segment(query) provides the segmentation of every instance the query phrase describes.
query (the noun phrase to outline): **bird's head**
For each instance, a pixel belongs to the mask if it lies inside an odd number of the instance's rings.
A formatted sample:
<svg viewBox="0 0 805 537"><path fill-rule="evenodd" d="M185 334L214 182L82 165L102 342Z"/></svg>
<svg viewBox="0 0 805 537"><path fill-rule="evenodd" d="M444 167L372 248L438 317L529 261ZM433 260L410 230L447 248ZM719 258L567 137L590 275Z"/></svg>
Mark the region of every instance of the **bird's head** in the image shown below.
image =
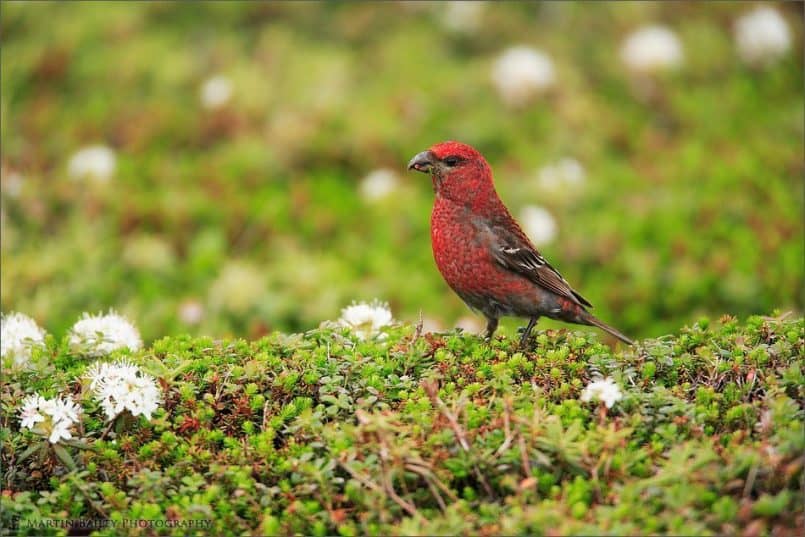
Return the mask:
<svg viewBox="0 0 805 537"><path fill-rule="evenodd" d="M469 145L453 141L445 141L434 145L429 149L419 153L410 160L407 168L431 174L434 190L438 194L463 204L474 204L476 198L494 193L491 170L483 156L475 149Z"/></svg>

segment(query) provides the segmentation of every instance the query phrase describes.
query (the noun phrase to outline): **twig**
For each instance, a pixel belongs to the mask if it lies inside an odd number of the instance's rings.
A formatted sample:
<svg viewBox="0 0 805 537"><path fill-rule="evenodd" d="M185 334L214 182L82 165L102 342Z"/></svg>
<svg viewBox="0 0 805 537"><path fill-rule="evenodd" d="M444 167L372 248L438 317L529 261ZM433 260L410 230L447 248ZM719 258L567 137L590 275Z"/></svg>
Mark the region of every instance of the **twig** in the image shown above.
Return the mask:
<svg viewBox="0 0 805 537"><path fill-rule="evenodd" d="M423 331L424 321L421 309L419 312L419 319L417 325L416 323L416 328L413 340L412 339L411 344L415 343L421 336Z"/></svg>
<svg viewBox="0 0 805 537"><path fill-rule="evenodd" d="M119 416L119 415L111 419L108 424L104 429L99 437L100 440L103 440L111 430L116 421Z"/></svg>
<svg viewBox="0 0 805 537"><path fill-rule="evenodd" d="M757 464L752 466L747 476L743 493L743 497L747 497L751 492L754 486L757 475L759 468Z"/></svg>
<svg viewBox="0 0 805 537"><path fill-rule="evenodd" d="M421 516L417 510L410 504L398 496L392 487L390 491L386 490L369 479L359 474L343 462L338 460L338 464L343 468L355 479L368 488L380 494L387 495L404 510L412 516L417 517Z"/></svg>
<svg viewBox="0 0 805 537"><path fill-rule="evenodd" d="M511 405L511 399L507 397L504 402L504 425L505 439L496 452L496 456L502 455L505 451L509 449L513 439L513 435L511 433L510 421Z"/></svg>
<svg viewBox="0 0 805 537"><path fill-rule="evenodd" d="M447 407L438 395L435 383L429 382L423 382L423 387L433 403L440 411L447 420L459 444L467 454L471 454L470 447L463 430L459 424L455 416ZM488 496L495 497L493 490L480 470L476 462L472 461L476 476L484 488Z"/></svg>
<svg viewBox="0 0 805 537"><path fill-rule="evenodd" d="M401 507L412 516L419 518L421 516L414 506L399 496L393 486L391 473L387 468L384 460L381 456L380 462L381 470L383 474L383 480L386 491L389 497L397 503Z"/></svg>
<svg viewBox="0 0 805 537"><path fill-rule="evenodd" d="M465 452L469 452L470 448L463 431L457 421L456 418L437 394L434 386L432 390L425 389L430 392L429 393L431 400L447 420L457 439L460 445Z"/></svg>
<svg viewBox="0 0 805 537"><path fill-rule="evenodd" d="M531 466L527 451L527 446L526 446L524 437L521 433L518 437L518 443L520 450L521 459L521 463L523 468L524 475L528 478L531 474L530 470Z"/></svg>
<svg viewBox="0 0 805 537"><path fill-rule="evenodd" d="M263 408L263 416L261 426L261 432L265 432L267 424L268 419L267 412L269 401L267 400L264 405Z"/></svg>
<svg viewBox="0 0 805 537"><path fill-rule="evenodd" d="M454 501L458 501L458 498L431 470L419 462L406 462L405 468L413 472L418 474L424 478L430 487L436 486L437 487ZM437 501L442 505L441 495L438 495Z"/></svg>
<svg viewBox="0 0 805 537"><path fill-rule="evenodd" d="M105 519L109 518L108 514L99 503L91 498L91 493L87 489L85 485L80 482L80 480L74 478L70 478L71 483L83 493L85 498L90 504L93 509Z"/></svg>
<svg viewBox="0 0 805 537"><path fill-rule="evenodd" d="M425 478L425 480L432 494L436 500L442 512L445 512L447 507L438 490L435 486L429 479Z"/></svg>

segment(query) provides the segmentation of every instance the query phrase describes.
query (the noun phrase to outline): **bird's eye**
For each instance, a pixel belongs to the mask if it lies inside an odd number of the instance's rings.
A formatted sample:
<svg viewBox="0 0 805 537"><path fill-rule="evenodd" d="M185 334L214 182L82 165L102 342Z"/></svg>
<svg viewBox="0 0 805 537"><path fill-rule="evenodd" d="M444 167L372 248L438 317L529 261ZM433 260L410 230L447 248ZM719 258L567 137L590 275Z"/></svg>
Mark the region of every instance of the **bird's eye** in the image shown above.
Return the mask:
<svg viewBox="0 0 805 537"><path fill-rule="evenodd" d="M456 165L459 161L459 158L454 156L449 156L444 159L444 162L446 165L451 167Z"/></svg>

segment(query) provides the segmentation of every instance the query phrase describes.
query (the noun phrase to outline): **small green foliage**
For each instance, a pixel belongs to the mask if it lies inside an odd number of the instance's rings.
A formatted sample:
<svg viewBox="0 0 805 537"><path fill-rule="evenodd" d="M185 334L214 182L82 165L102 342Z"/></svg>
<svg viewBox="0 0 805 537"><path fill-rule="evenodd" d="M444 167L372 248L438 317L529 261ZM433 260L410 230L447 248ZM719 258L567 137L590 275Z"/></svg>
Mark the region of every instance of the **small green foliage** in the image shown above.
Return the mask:
<svg viewBox="0 0 805 537"><path fill-rule="evenodd" d="M206 519L217 535L266 534L348 535L401 533L530 533L549 525L562 533L595 533L598 527L614 533L729 533L740 525L792 529L802 502L803 400L802 366L804 339L789 340L788 333L802 333L803 319L753 319L743 325L732 320L684 329L680 335L645 341L616 352L576 332L539 331L526 350L503 336L490 345L474 335L416 336L409 326L392 327L383 341L346 346L338 330L319 329L300 336L272 334L254 342L164 338L131 358L144 364L159 355L166 402L151 422L143 419L117 432L101 420L84 418L82 440L90 449L63 446L35 451L20 461L31 440L14 418L0 428L5 443L2 521L59 518L160 519ZM604 375L613 378L624 394L610 410L579 400L586 384ZM80 372L53 340L47 350L61 356L50 376L35 383L38 389L56 394ZM30 376L22 373L2 379L4 410L13 417Z"/></svg>

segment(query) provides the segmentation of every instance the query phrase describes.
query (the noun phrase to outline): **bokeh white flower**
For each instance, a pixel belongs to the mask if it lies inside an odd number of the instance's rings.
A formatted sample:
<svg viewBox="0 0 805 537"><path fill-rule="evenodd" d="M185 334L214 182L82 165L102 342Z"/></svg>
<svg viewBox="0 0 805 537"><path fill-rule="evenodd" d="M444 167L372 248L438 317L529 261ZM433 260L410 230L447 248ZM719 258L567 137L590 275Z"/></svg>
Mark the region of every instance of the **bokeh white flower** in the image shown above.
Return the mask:
<svg viewBox="0 0 805 537"><path fill-rule="evenodd" d="M583 185L586 179L586 175L584 167L576 160L572 158L563 158L558 161L544 166L537 171L537 180L539 185L542 189L554 192L577 189Z"/></svg>
<svg viewBox="0 0 805 537"><path fill-rule="evenodd" d="M378 335L380 329L391 324L393 320L392 314L387 303L382 303L375 299L372 303L362 302L358 303L354 302L349 306L342 310L339 322L342 326L348 327L351 331L361 339L366 339Z"/></svg>
<svg viewBox="0 0 805 537"><path fill-rule="evenodd" d="M621 58L628 68L637 73L651 73L676 68L682 64L684 57L682 44L674 32L665 26L653 25L638 29L628 36L623 43L620 52Z"/></svg>
<svg viewBox="0 0 805 537"><path fill-rule="evenodd" d="M186 325L195 325L201 322L204 316L204 307L202 303L195 299L189 299L184 301L179 305L178 314L179 319Z"/></svg>
<svg viewBox="0 0 805 537"><path fill-rule="evenodd" d="M492 82L500 96L507 105L514 107L520 107L526 104L539 94L555 84L555 70L552 60L545 52L525 46L516 46L504 51L494 63L491 74Z"/></svg>
<svg viewBox="0 0 805 537"><path fill-rule="evenodd" d="M608 377L602 380L597 380L588 384L582 392L581 399L584 403L593 400L597 400L603 402L607 408L611 408L615 403L624 397L619 387L611 378Z"/></svg>
<svg viewBox="0 0 805 537"><path fill-rule="evenodd" d="M2 186L2 194L11 198L18 198L21 194L25 178L21 173L3 168L2 171L2 178L1 182Z"/></svg>
<svg viewBox="0 0 805 537"><path fill-rule="evenodd" d="M103 145L93 145L81 149L72 155L69 161L68 168L69 175L74 179L86 179L95 180L101 182L106 182L114 175L116 168L116 156L114 151L108 147Z"/></svg>
<svg viewBox="0 0 805 537"><path fill-rule="evenodd" d="M422 333L433 333L442 332L444 329L444 327L440 320L433 318L429 317L425 317L421 319L422 325Z"/></svg>
<svg viewBox="0 0 805 537"><path fill-rule="evenodd" d="M79 422L81 411L80 407L69 398L65 399L58 397L54 399L45 399L38 394L34 394L24 398L20 412L20 423L22 428L26 428L37 434L47 438L50 443L54 444L64 440L72 439L72 427Z"/></svg>
<svg viewBox="0 0 805 537"><path fill-rule="evenodd" d="M755 65L761 65L770 63L787 53L791 46L791 35L787 22L779 12L773 8L766 6L761 6L742 16L736 21L734 29L735 41L739 55L745 62Z"/></svg>
<svg viewBox="0 0 805 537"><path fill-rule="evenodd" d="M360 193L363 198L369 201L376 201L387 197L397 189L398 183L397 175L394 171L384 168L371 171L360 183Z"/></svg>
<svg viewBox="0 0 805 537"><path fill-rule="evenodd" d="M230 79L223 75L215 75L204 81L200 90L200 99L203 107L211 110L219 108L225 105L231 98L233 92L233 88Z"/></svg>
<svg viewBox="0 0 805 537"><path fill-rule="evenodd" d="M13 312L7 315L0 316L0 357L11 362L7 364L17 368L25 366L30 362L32 349L35 347L44 345L45 331L37 325L36 321L21 313Z"/></svg>
<svg viewBox="0 0 805 537"><path fill-rule="evenodd" d="M458 319L455 324L456 328L460 328L464 331L469 333L478 334L485 328L484 324L477 316L469 316L464 316Z"/></svg>
<svg viewBox="0 0 805 537"><path fill-rule="evenodd" d="M102 356L119 349L127 348L133 351L139 350L143 343L136 327L127 319L111 310L106 314L91 315L85 312L80 320L75 323L69 332L69 341L72 348L91 356Z"/></svg>
<svg viewBox="0 0 805 537"><path fill-rule="evenodd" d="M443 4L442 22L448 30L458 33L464 33L468 34L479 29L483 21L484 10L486 6L485 2L477 1L460 1L447 2Z"/></svg>
<svg viewBox="0 0 805 537"><path fill-rule="evenodd" d="M520 213L520 221L525 232L535 245L538 246L549 244L555 239L558 232L558 226L555 220L549 211L541 207L529 205L523 208Z"/></svg>
<svg viewBox="0 0 805 537"><path fill-rule="evenodd" d="M120 361L112 363L101 363L97 362L88 369L84 376L90 382L89 386L94 396L99 402L108 420L112 420L121 413L127 410L134 416L142 415L150 420L154 411L158 409L161 402L161 393L154 377L143 372L136 366L125 361Z"/></svg>
<svg viewBox="0 0 805 537"><path fill-rule="evenodd" d="M159 236L147 234L135 234L125 240L121 258L128 265L136 269L147 271L159 272L168 270L176 264L176 257L171 243Z"/></svg>
<svg viewBox="0 0 805 537"><path fill-rule="evenodd" d="M233 260L226 263L217 277L209 287L209 303L213 309L220 309L237 314L243 314L255 307L263 300L266 293L267 284L264 271L261 270L251 262L240 260Z"/></svg>

